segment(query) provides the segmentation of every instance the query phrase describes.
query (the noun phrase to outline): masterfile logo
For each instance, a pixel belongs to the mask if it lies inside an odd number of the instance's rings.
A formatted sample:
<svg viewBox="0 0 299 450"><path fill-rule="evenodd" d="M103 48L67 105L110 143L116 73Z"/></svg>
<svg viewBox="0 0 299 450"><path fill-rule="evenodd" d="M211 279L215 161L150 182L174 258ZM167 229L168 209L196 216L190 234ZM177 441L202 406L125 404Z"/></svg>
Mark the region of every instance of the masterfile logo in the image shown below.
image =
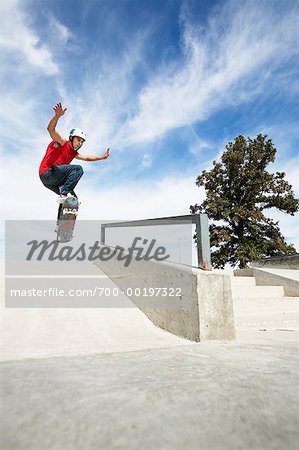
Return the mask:
<svg viewBox="0 0 299 450"><path fill-rule="evenodd" d="M117 261L124 261L124 267L128 267L133 258L137 261L147 261L151 260L160 261L164 261L171 256L167 254L165 246L156 246L156 238L149 241L140 237L135 237L131 246L126 249L118 245L114 248L107 246L100 246L99 241L97 241L91 246L83 242L78 248L68 245L61 246L57 241L48 242L47 240L37 241L39 240L33 240L27 243L30 249L26 257L26 261L30 261L33 259L40 261L44 258L50 261L70 261L74 260L78 261L82 261L86 260L91 261L99 260L103 262L108 261L116 257ZM139 246L136 244L140 241Z"/></svg>

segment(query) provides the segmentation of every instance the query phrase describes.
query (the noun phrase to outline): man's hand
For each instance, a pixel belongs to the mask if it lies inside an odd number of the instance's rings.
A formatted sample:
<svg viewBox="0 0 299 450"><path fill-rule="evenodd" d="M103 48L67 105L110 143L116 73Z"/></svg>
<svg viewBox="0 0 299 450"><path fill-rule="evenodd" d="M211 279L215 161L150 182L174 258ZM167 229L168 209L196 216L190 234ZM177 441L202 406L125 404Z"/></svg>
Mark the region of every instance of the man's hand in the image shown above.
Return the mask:
<svg viewBox="0 0 299 450"><path fill-rule="evenodd" d="M59 118L59 117L63 116L67 109L68 108L63 108L61 104L62 103L57 103L53 109L54 109L55 115L55 116Z"/></svg>
<svg viewBox="0 0 299 450"><path fill-rule="evenodd" d="M64 114L67 109L62 107L61 103L57 103L53 109L54 109L55 114L50 121L48 125L47 129L53 141L57 142L61 145L63 145L67 141L57 133L56 128L57 123L60 117Z"/></svg>
<svg viewBox="0 0 299 450"><path fill-rule="evenodd" d="M109 157L110 153L110 148L108 148L102 157L102 159L107 159Z"/></svg>

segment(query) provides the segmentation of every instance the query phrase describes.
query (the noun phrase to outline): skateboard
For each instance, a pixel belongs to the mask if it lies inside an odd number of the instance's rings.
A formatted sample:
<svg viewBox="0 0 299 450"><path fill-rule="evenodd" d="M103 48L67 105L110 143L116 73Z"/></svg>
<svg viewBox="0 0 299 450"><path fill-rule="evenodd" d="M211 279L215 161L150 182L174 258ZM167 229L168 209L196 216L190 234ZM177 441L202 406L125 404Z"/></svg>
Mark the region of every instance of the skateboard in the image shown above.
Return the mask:
<svg viewBox="0 0 299 450"><path fill-rule="evenodd" d="M57 228L56 230L57 234L57 241L63 243L70 242L73 237L73 232L79 208L79 203L77 197L71 197L66 199L63 203L59 205L58 213Z"/></svg>

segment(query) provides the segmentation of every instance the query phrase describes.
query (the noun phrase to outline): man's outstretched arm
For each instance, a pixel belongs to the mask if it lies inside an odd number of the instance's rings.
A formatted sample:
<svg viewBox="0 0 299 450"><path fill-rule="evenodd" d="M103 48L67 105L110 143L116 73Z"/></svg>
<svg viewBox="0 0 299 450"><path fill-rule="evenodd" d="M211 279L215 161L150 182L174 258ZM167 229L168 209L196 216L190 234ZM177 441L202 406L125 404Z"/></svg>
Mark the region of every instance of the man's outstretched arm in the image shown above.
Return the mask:
<svg viewBox="0 0 299 450"><path fill-rule="evenodd" d="M78 153L75 157L76 159L86 161L92 162L95 161L103 160L108 158L110 154L110 149L108 148L104 154L100 156L95 156L83 155Z"/></svg>
<svg viewBox="0 0 299 450"><path fill-rule="evenodd" d="M61 103L57 103L54 108L53 107L55 113L48 125L47 129L52 139L62 145L67 141L57 133L56 128L57 123L60 117L64 114L67 109L68 108L63 109Z"/></svg>

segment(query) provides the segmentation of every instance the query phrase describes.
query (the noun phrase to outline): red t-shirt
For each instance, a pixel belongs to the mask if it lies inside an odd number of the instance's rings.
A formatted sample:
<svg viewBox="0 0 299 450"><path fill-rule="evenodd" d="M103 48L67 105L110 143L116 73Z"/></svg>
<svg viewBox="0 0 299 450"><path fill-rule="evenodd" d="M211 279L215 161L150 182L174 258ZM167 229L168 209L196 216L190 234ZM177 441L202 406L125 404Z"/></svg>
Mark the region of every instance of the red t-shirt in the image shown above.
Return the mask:
<svg viewBox="0 0 299 450"><path fill-rule="evenodd" d="M78 153L71 147L70 141L66 141L63 146L54 147L55 141L52 141L48 146L44 157L40 165L39 170L39 175L50 169L53 166L60 165L69 164Z"/></svg>

